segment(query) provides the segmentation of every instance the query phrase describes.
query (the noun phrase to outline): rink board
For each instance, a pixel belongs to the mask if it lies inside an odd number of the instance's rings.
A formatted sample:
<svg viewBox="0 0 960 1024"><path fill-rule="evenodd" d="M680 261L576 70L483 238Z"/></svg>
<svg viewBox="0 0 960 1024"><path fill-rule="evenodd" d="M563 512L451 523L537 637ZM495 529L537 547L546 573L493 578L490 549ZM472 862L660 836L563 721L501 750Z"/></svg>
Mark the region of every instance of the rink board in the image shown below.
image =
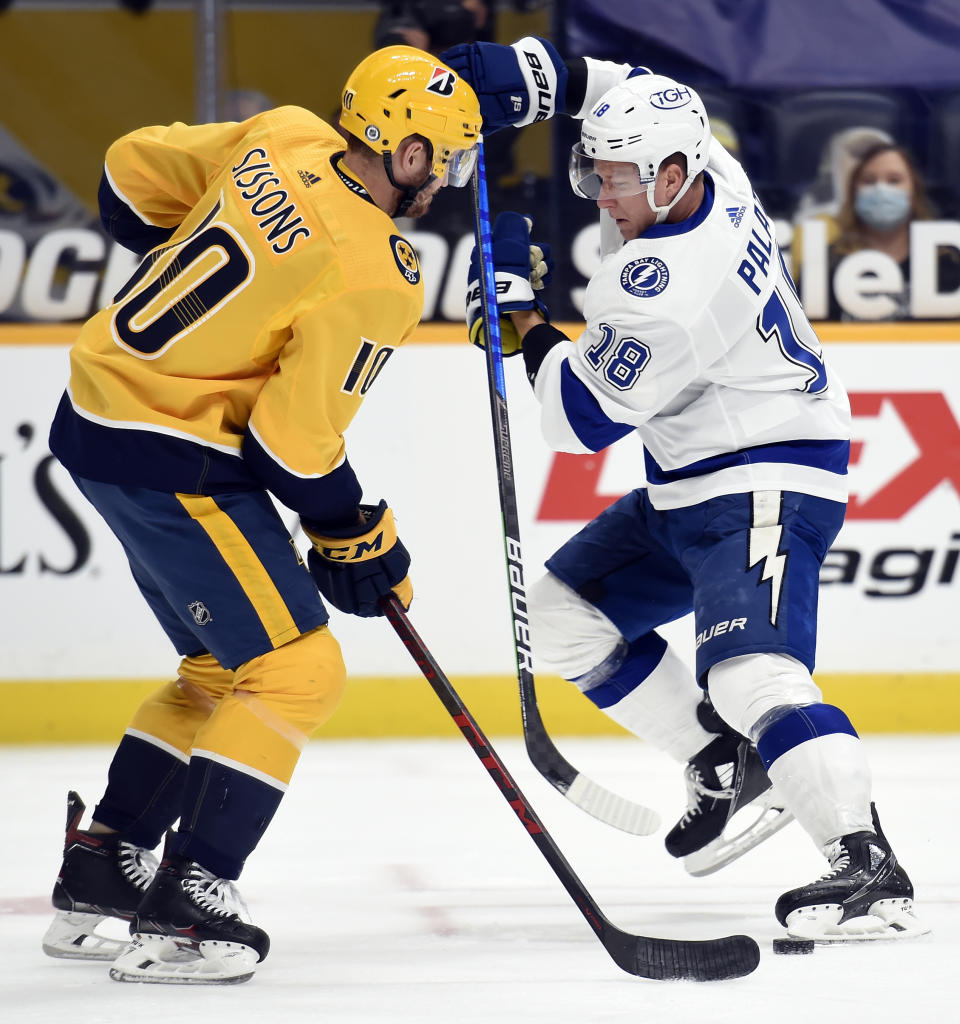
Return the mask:
<svg viewBox="0 0 960 1024"><path fill-rule="evenodd" d="M850 512L822 576L817 677L828 699L842 705L863 731L960 731L960 632L955 628L960 582L960 325L942 324L822 325L829 359L850 390L854 419ZM145 690L175 673L176 657L139 597L117 544L49 453L45 435L68 373L68 347L76 326L0 326L0 610L0 741L101 740L115 737ZM520 731L484 357L464 341L462 325L425 325L382 374L348 435L349 452L370 502L385 496L395 510L401 537L413 555L413 623L490 733L515 735ZM631 437L593 458L556 455L539 439L538 412L518 359L505 363L526 578L540 576L544 559L611 500L642 482L641 446ZM334 612L330 623L343 648L352 682L340 711L322 732L326 736L441 735L455 728L386 622L353 619ZM562 680L545 677L538 683L547 726L557 733L615 733L620 731ZM692 659L692 629L686 619L663 630L684 657Z"/></svg>
<svg viewBox="0 0 960 1024"><path fill-rule="evenodd" d="M0 743L112 742L121 735L140 700L167 680L115 680L0 681ZM825 700L844 708L859 733L960 733L960 673L911 675L817 675ZM342 704L331 720L313 735L315 739L456 736L458 728L423 677L350 677ZM591 736L622 736L629 735L560 677L547 676L537 679L538 702L550 735ZM454 677L450 680L484 732L491 736L518 736L522 731L516 680L505 677Z"/></svg>

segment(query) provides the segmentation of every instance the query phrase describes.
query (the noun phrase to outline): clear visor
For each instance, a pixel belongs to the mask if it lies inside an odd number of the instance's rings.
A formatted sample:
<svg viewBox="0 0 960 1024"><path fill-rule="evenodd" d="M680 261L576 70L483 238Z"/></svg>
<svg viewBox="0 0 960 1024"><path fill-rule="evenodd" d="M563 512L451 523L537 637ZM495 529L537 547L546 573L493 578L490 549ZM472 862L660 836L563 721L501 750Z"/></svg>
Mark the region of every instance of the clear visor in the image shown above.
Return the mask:
<svg viewBox="0 0 960 1024"><path fill-rule="evenodd" d="M572 189L577 195L591 200L624 198L645 193L650 179L642 179L637 163L596 159L583 151L582 144L578 142L572 148L569 161L569 178Z"/></svg>
<svg viewBox="0 0 960 1024"><path fill-rule="evenodd" d="M457 188L465 187L471 180L477 160L478 149L475 145L468 149L461 149L452 151L443 165L443 170L439 175L442 186L451 186Z"/></svg>

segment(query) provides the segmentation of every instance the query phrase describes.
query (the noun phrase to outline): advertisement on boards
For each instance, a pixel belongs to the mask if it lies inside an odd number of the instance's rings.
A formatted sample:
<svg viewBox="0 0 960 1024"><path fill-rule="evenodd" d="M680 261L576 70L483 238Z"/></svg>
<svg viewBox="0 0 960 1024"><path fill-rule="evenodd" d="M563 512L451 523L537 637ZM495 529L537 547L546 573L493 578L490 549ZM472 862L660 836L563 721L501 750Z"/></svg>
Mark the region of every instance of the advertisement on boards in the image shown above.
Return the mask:
<svg viewBox="0 0 960 1024"><path fill-rule="evenodd" d="M831 673L953 672L960 661L956 614L960 567L960 343L906 339L902 342L827 343L828 358L850 390L854 424L848 518L822 569L818 670ZM370 502L385 498L395 510L399 534L412 553L413 621L447 671L457 674L511 674L514 666L488 394L483 354L466 343L419 344L405 346L378 380L347 437L349 455ZM136 591L120 548L46 447L49 424L69 371L64 345L0 344L0 599L4 656L0 678L24 679L164 677L178 659ZM643 483L641 446L633 436L592 457L552 453L540 438L539 409L516 359L506 367L525 575L530 582L542 573L545 558L618 496ZM330 625L340 640L351 672L362 675L415 674L405 651L384 620L358 620L333 611ZM693 658L693 623L682 620L664 630L684 655ZM281 510L300 546L306 545L292 512Z"/></svg>

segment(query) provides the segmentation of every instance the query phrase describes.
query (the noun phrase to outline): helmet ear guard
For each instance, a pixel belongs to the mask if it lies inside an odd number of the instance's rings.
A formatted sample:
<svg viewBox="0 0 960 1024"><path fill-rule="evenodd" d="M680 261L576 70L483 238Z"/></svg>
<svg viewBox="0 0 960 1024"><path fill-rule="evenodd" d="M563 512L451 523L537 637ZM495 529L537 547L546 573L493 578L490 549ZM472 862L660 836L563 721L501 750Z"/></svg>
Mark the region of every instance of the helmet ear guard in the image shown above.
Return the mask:
<svg viewBox="0 0 960 1024"><path fill-rule="evenodd" d="M651 209L657 214L657 223L662 222L706 165L712 136L707 115L699 95L692 89L664 76L643 74L630 78L607 91L583 120L580 141L573 147L569 165L570 184L576 194L589 199L626 197L646 192ZM657 174L664 160L678 152L686 158L686 179L676 197L664 207L657 207L654 196Z"/></svg>

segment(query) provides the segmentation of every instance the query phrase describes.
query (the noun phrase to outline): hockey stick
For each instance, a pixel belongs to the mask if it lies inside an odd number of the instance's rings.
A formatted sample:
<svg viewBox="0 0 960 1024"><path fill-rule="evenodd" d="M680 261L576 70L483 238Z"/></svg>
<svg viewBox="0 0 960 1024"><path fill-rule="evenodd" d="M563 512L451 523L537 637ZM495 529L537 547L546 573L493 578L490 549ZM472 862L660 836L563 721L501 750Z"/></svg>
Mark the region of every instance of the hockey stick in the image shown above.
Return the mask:
<svg viewBox="0 0 960 1024"><path fill-rule="evenodd" d="M480 141L473 184L476 243L482 270L481 299L483 326L487 340L485 352L505 550L524 739L529 758L540 773L562 794L587 813L612 826L635 835L650 835L659 827L660 819L656 812L616 794L583 775L564 758L547 733L538 707L532 665L513 464L494 270L491 248L491 233L483 148Z"/></svg>
<svg viewBox="0 0 960 1024"><path fill-rule="evenodd" d="M611 923L578 877L488 741L470 712L408 619L398 598L390 595L380 600L386 616L448 712L547 861L614 962L627 973L647 979L712 981L741 977L754 971L759 962L759 946L750 936L737 935L708 940L662 939L636 935L623 931Z"/></svg>

